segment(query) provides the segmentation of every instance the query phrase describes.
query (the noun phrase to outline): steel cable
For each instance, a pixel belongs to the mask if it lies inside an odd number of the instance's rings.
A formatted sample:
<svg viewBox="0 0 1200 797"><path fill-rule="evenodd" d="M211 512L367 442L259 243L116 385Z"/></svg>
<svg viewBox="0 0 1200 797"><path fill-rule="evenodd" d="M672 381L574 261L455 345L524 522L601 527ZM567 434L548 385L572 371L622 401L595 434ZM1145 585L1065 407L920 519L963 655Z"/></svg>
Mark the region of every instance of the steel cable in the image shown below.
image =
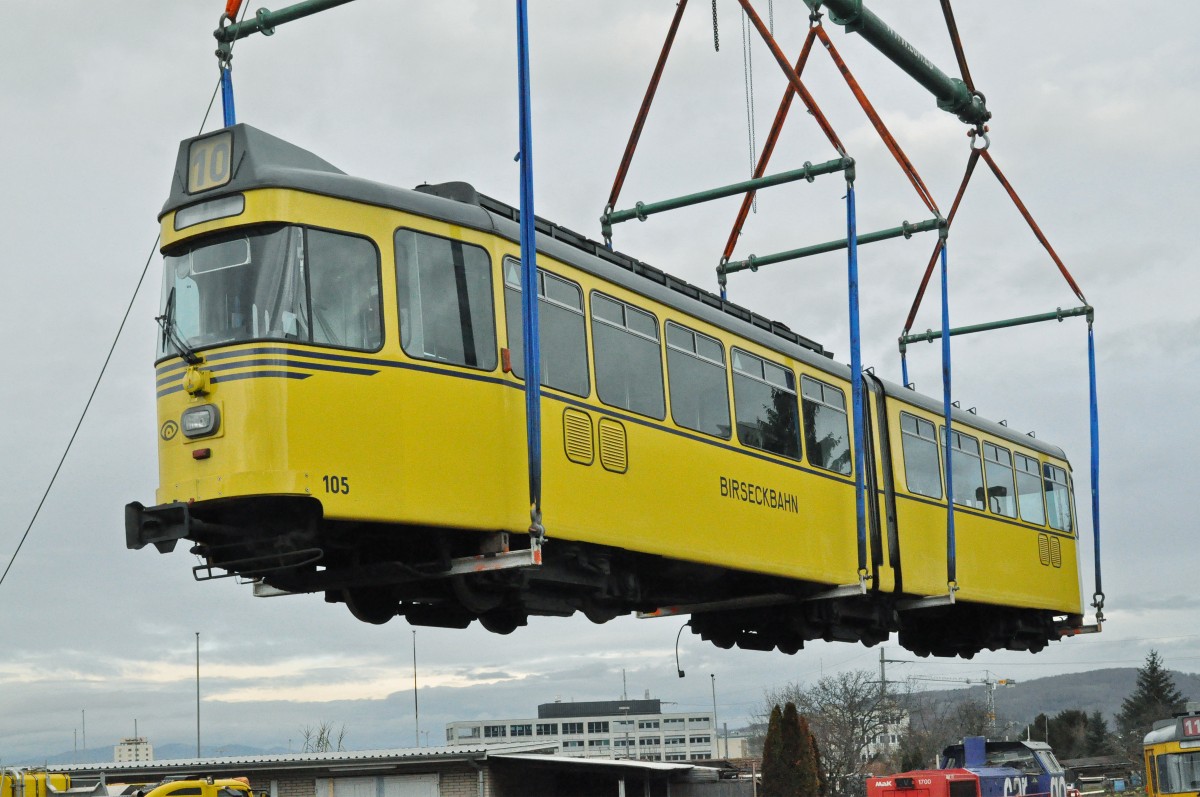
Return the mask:
<svg viewBox="0 0 1200 797"><path fill-rule="evenodd" d="M4 582L30 534L71 450L109 365L137 298L161 240L161 232L156 238L149 255L137 281L135 288L98 375L75 427L31 518L5 568L0 577L0 586ZM198 135L202 133L207 122L217 95L221 88L221 82L218 80L201 123Z"/></svg>

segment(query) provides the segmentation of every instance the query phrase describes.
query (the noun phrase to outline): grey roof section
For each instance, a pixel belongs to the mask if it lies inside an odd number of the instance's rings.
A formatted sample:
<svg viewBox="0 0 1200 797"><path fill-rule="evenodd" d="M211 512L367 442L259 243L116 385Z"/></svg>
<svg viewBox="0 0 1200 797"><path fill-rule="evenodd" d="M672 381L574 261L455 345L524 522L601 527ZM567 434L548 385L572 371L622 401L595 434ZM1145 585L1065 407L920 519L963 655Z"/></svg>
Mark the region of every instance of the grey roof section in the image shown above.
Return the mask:
<svg viewBox="0 0 1200 797"><path fill-rule="evenodd" d="M238 770L243 773L265 770L288 769L326 769L332 771L345 771L373 765L383 766L431 761L478 760L505 753L552 753L558 750L558 742L535 742L531 741L485 745L407 748L318 753L296 753L265 755L217 757L148 761L96 763L56 766L55 770L74 775L103 772L110 776L126 773L153 773L163 776L184 774L204 769Z"/></svg>
<svg viewBox="0 0 1200 797"><path fill-rule="evenodd" d="M714 781L719 779L719 768L682 762L661 762L630 759L580 758L547 755L529 754L502 754L491 756L496 759L550 764L581 769L626 770L668 774L677 773L689 773L687 780Z"/></svg>
<svg viewBox="0 0 1200 797"><path fill-rule="evenodd" d="M310 152L250 126L241 123L233 127L233 173L229 184L192 196L185 192L189 143L214 134L210 133L181 142L169 197L160 216L190 204L258 188L288 188L390 208L494 234L519 243L518 209L477 193L469 184L458 183L403 189L348 175ZM850 367L836 361L817 343L795 333L786 327L628 256L610 250L580 234L536 217L538 251L579 269L750 340L839 379L850 380ZM952 409L951 420L1047 455L1065 459L1062 449L960 409ZM942 400L924 396L895 383L879 379L885 394L941 416L943 412Z"/></svg>
<svg viewBox="0 0 1200 797"><path fill-rule="evenodd" d="M661 714L661 701L657 699L641 699L643 700L562 702L538 704L538 719L556 719L580 717Z"/></svg>

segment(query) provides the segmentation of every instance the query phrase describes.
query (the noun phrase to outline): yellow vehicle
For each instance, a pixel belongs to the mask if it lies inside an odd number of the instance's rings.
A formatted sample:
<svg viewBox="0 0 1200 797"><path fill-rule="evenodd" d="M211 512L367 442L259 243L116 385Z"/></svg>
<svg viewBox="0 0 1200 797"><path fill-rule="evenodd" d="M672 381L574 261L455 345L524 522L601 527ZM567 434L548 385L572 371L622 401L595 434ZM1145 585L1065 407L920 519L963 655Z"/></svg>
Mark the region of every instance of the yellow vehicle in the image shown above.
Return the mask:
<svg viewBox="0 0 1200 797"><path fill-rule="evenodd" d="M216 779L209 777L204 778L173 780L165 781L156 785L146 787L135 792L136 797L254 797L246 778L234 778Z"/></svg>
<svg viewBox="0 0 1200 797"><path fill-rule="evenodd" d="M1185 793L1193 795L1200 790L1200 707L1190 702L1188 714L1157 722L1144 739L1144 756L1147 797L1160 797Z"/></svg>
<svg viewBox="0 0 1200 797"><path fill-rule="evenodd" d="M529 539L517 211L460 182L402 190L346 175L313 154L246 125L183 141L162 220L164 275L156 378L160 477L155 506L127 505L127 545L168 551L184 538L203 559L195 577L244 576L263 594L321 592L366 622L382 623L399 614L416 624L464 627L477 618L490 631L509 633L532 616L583 613L597 623L630 612L689 612L693 631L719 645L794 652L814 638L878 643L898 631L900 644L921 655L971 655L984 648L1037 650L1082 622L1071 468L1061 449L968 412L955 411L951 435L957 546L947 548L942 404L868 374L865 402L866 566L860 571L848 398L851 373L819 345L769 320L557 225L537 220L542 371L544 549ZM946 583L949 556L957 557L957 584Z"/></svg>
<svg viewBox="0 0 1200 797"><path fill-rule="evenodd" d="M133 795L133 797L254 797L246 778L215 779L211 777L167 780L162 782L137 786L97 783L87 786L72 786L70 775L63 773L53 773L41 770L5 769L0 772L0 797L53 797L57 795L69 797L104 797L111 794Z"/></svg>
<svg viewBox="0 0 1200 797"><path fill-rule="evenodd" d="M67 791L71 788L71 780L69 775L62 773L52 773L42 770L30 770L14 768L0 769L0 797L46 797L50 795Z"/></svg>

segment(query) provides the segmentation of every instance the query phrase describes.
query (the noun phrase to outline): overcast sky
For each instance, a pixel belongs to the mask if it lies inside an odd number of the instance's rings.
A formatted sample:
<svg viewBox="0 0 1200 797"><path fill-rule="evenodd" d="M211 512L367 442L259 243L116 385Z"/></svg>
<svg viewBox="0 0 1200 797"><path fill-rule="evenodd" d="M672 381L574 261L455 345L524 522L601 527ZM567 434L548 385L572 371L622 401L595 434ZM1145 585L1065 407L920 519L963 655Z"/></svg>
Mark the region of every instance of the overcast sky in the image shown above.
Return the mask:
<svg viewBox="0 0 1200 797"><path fill-rule="evenodd" d="M1056 643L1038 655L1000 653L895 666L902 673L1023 678L1141 663L1152 647L1176 670L1200 670L1195 529L1199 310L1195 244L1200 6L1187 3L1163 12L1121 1L957 3L956 10L973 77L993 110L991 149L1096 308L1102 421L1106 626L1103 634ZM161 261L156 255L76 444L0 594L0 762L71 750L85 710L89 747L108 746L137 729L157 745L195 740L195 632L200 633L203 744L297 745L304 724L344 723L352 748L414 745L413 632L403 620L367 627L316 595L259 600L229 580L196 585L184 547L170 556L124 549L123 504L153 502L156 479L152 359ZM217 78L212 35L223 2L3 2L8 36L4 50L0 283L5 366L0 379L0 563L11 557L73 430L153 246L179 139L197 134ZM497 0L361 0L240 43L233 59L239 119L309 149L350 173L398 185L461 179L514 205L518 195L514 4ZM737 728L754 712L765 689L846 669L877 667L878 649L816 642L797 655L719 650L685 633L678 648L686 679L675 677L674 641L682 621L621 619L605 625L556 618L535 620L512 635L422 628L416 632L421 728L435 744L451 720L533 716L539 702L653 695L682 710L711 708L714 683L719 720ZM674 6L670 0L535 0L530 4L537 214L591 236ZM734 0L720 0L720 52L714 52L710 5L696 0L688 12L621 199L623 206L744 179L750 166L740 13ZM1086 325L1076 320L955 340L955 398L1063 447L1076 465L1079 507L1087 514ZM950 238L953 322L969 323L1074 306L1077 301L982 165ZM857 37L830 26L835 42L944 209L948 209L968 154L964 127ZM848 356L843 255L731 276L730 297ZM806 80L858 164L860 232L928 217L827 61L817 52ZM895 342L933 242L927 235L862 249L864 363L899 381ZM616 248L710 289L737 199L618 227ZM761 254L843 236L843 185L827 179L763 192L736 255ZM935 0L875 0L870 6L948 73L955 63ZM833 157L811 120L795 110L773 161L780 170ZM785 83L760 42L751 50L758 144L764 138ZM790 57L798 51L808 19L799 0L775 2L775 29ZM922 392L941 395L937 347L924 345L910 353L911 375ZM1092 593L1091 521L1084 516L1082 591ZM939 327L936 300L927 302L916 328ZM891 641L888 658L912 659Z"/></svg>

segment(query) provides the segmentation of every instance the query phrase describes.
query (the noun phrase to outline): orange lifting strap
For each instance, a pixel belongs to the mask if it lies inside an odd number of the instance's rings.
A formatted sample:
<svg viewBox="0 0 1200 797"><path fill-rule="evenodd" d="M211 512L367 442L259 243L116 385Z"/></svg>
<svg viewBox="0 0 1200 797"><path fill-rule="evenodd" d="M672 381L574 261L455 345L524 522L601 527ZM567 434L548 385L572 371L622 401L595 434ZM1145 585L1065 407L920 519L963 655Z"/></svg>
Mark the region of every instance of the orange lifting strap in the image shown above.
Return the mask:
<svg viewBox="0 0 1200 797"><path fill-rule="evenodd" d="M227 0L225 14L232 20L236 20L243 2L243 0Z"/></svg>
<svg viewBox="0 0 1200 797"><path fill-rule="evenodd" d="M866 96L821 24L818 16L813 14L811 26L794 69L784 67L789 81L753 176L761 177L765 172L794 97L809 56L814 40L819 38L865 114L927 208L936 216L940 215L936 202L917 171ZM724 262L730 259L750 210L756 192L750 191L745 196L722 255ZM786 63L773 38L749 4L749 0L739 0L782 66ZM825 131L827 123L810 95L806 100L806 105ZM840 144L834 134L829 140L840 150Z"/></svg>

